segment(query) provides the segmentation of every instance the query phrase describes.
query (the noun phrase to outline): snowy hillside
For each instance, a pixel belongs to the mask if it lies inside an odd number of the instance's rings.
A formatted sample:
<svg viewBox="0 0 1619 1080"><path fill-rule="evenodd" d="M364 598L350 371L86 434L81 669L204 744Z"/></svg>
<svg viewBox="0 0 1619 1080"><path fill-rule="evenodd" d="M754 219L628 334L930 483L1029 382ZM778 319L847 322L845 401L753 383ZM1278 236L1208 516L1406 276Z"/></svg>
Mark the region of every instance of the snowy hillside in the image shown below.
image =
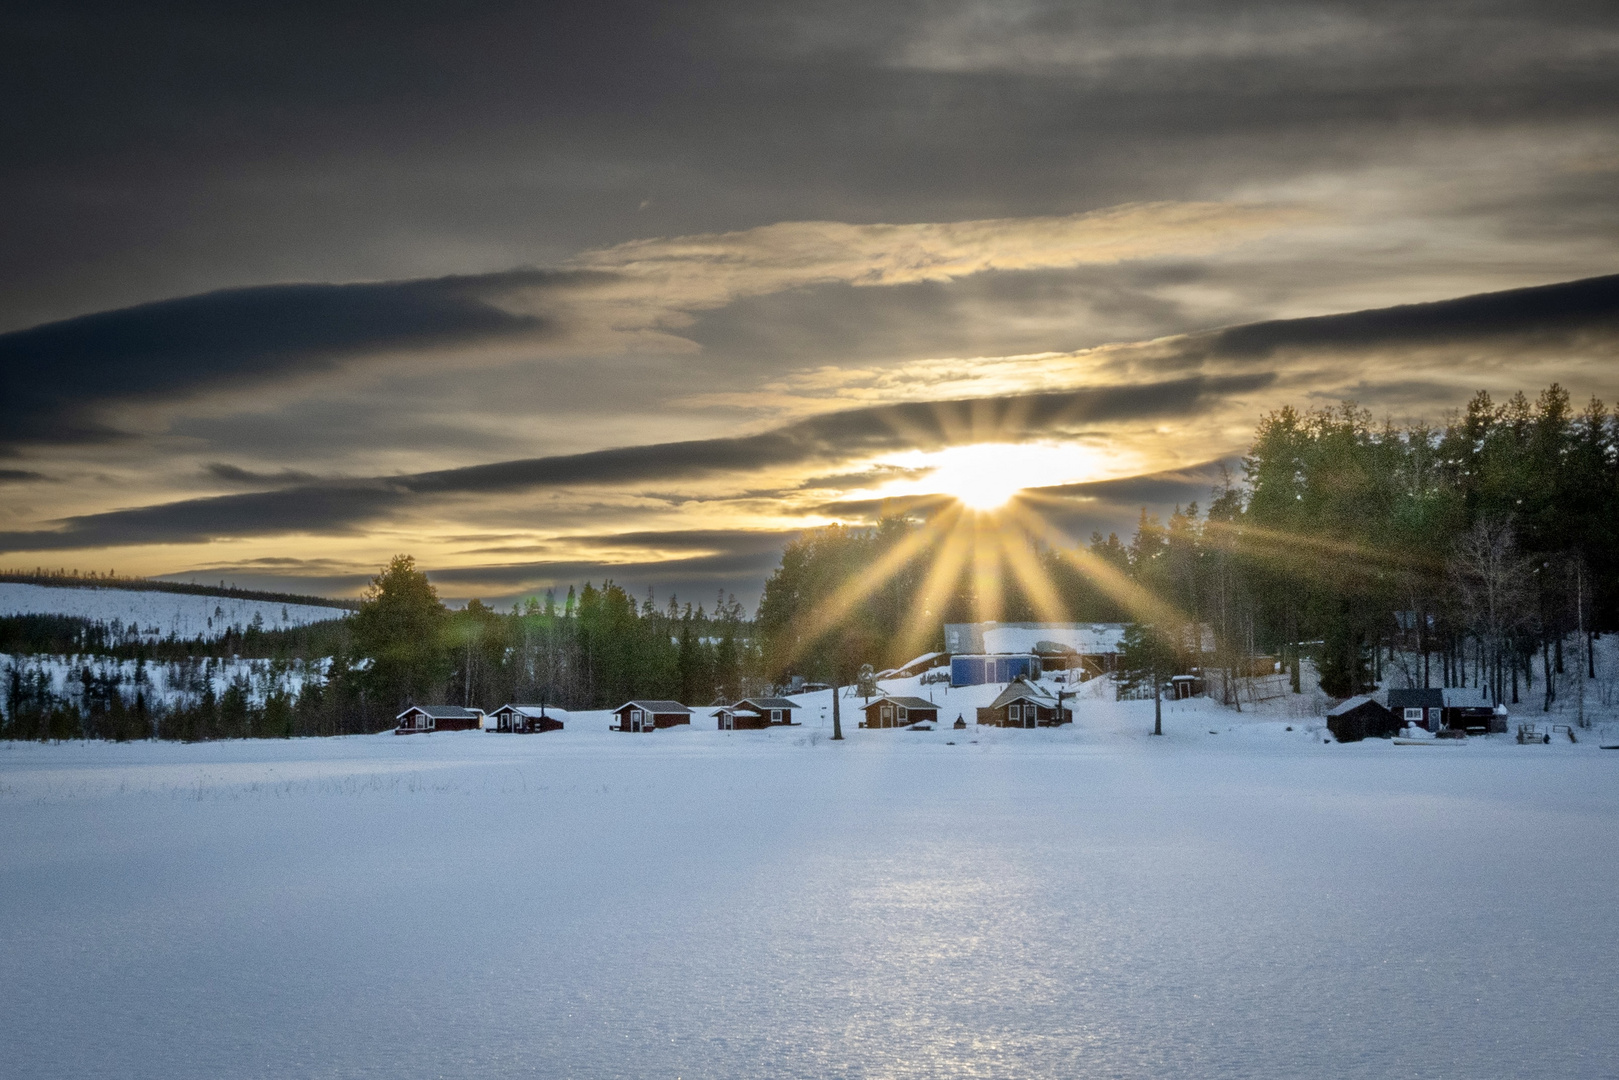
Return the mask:
<svg viewBox="0 0 1619 1080"><path fill-rule="evenodd" d="M138 636L146 640L216 638L231 629L242 631L256 624L264 630L280 629L343 617L349 613L345 608L296 604L218 596L111 588L46 586L16 583L0 583L0 616L24 614L55 614L84 618L107 625L118 636Z"/></svg>

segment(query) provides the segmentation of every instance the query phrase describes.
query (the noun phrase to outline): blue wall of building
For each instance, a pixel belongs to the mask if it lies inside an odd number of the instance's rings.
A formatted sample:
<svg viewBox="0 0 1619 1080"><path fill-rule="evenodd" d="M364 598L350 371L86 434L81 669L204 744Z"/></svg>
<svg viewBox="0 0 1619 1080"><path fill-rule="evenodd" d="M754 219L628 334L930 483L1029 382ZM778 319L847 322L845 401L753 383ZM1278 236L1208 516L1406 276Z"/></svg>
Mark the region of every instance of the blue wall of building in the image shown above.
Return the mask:
<svg viewBox="0 0 1619 1080"><path fill-rule="evenodd" d="M1008 683L1019 677L1038 678L1041 673L1040 658L1027 654L1011 655L970 655L953 657L951 663L951 687L958 687L996 683Z"/></svg>

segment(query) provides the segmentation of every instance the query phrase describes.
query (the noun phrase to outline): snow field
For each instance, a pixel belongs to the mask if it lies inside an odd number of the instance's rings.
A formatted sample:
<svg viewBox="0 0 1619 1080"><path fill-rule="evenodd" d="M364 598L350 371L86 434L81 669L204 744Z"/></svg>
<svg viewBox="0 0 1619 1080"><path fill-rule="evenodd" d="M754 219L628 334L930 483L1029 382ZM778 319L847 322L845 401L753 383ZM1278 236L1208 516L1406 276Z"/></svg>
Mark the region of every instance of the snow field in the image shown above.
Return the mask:
<svg viewBox="0 0 1619 1080"><path fill-rule="evenodd" d="M258 619L262 629L281 629L347 616L348 609L203 595L110 588L43 586L19 583L0 583L0 616L23 614L56 614L83 618L135 634L146 640L218 638L228 629L244 631Z"/></svg>
<svg viewBox="0 0 1619 1080"><path fill-rule="evenodd" d="M1619 1054L1611 1008L1619 983L1614 917L1619 888L1619 756L1586 742L1529 748L1493 738L1450 750L1334 743L1266 718L1208 735L1215 709L1202 701L1165 707L1166 738L1150 739L1151 703L1096 701L1071 728L1033 731L861 731L849 711L844 744L827 742L820 695L803 728L724 733L697 725L645 735L608 732L606 713L571 714L566 731L531 737L465 732L204 744L0 744L0 961L9 997L0 1055L18 1077L406 1076L987 1077L1607 1076Z"/></svg>

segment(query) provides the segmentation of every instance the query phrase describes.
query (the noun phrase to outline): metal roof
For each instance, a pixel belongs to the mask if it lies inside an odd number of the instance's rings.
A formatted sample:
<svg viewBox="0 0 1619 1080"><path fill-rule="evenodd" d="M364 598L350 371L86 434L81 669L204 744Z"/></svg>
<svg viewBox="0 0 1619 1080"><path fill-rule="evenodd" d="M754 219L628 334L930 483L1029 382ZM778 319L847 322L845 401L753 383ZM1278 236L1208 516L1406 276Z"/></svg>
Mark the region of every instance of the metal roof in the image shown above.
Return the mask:
<svg viewBox="0 0 1619 1080"><path fill-rule="evenodd" d="M1439 688L1400 688L1387 691L1388 706L1390 709L1411 707L1438 708L1444 705L1444 692Z"/></svg>
<svg viewBox="0 0 1619 1080"><path fill-rule="evenodd" d="M612 711L616 713L631 707L639 708L645 711L655 713L679 713L690 714L692 710L676 701L658 700L631 700Z"/></svg>

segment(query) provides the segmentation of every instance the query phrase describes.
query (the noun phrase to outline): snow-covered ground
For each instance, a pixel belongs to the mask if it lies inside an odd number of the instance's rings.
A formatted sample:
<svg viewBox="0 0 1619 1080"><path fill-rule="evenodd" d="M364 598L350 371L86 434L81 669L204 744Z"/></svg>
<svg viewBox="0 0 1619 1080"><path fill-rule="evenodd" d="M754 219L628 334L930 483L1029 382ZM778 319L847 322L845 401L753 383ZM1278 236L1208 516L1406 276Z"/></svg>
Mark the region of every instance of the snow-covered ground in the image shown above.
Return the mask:
<svg viewBox="0 0 1619 1080"><path fill-rule="evenodd" d="M144 591L114 588L45 586L17 583L0 583L0 616L23 614L55 614L85 618L114 628L117 634L131 632L147 640L160 640L172 636L189 641L199 636L209 640L223 635L227 629L246 630L257 619L262 629L280 629L343 617L350 613L342 608L157 591Z"/></svg>
<svg viewBox="0 0 1619 1080"><path fill-rule="evenodd" d="M1436 748L1322 742L1317 720L1239 716L1202 701L1166 705L1167 738L1149 738L1152 703L1082 699L1078 723L1058 730L861 730L847 709L845 743L830 743L825 693L809 697L803 727L720 733L708 721L652 734L609 733L606 713L571 714L566 731L535 736L468 733L192 744L0 744L0 971L6 991L0 1072L21 1077L540 1076L635 1077L1611 1077L1619 1057L1619 756L1591 739L1525 747L1501 737ZM982 689L952 692L950 711Z"/></svg>

